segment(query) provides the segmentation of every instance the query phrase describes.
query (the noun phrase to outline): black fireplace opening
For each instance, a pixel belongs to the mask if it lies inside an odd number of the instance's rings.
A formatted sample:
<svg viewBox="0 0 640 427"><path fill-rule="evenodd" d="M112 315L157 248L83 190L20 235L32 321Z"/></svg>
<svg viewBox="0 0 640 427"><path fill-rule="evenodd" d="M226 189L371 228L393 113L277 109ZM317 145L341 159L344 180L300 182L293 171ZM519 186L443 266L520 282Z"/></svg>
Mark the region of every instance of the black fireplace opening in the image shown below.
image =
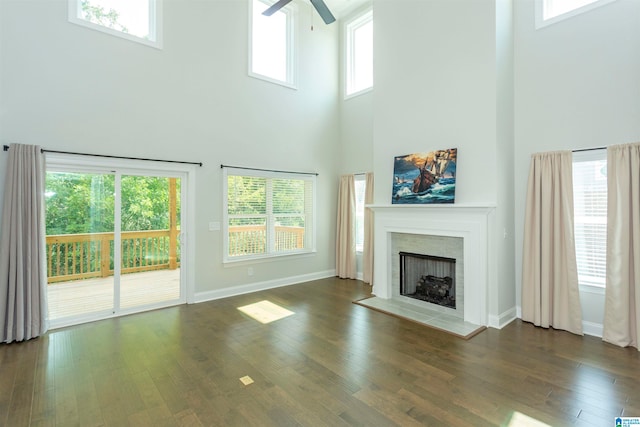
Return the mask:
<svg viewBox="0 0 640 427"><path fill-rule="evenodd" d="M404 252L400 252L400 295L454 309L456 308L455 281L456 259Z"/></svg>

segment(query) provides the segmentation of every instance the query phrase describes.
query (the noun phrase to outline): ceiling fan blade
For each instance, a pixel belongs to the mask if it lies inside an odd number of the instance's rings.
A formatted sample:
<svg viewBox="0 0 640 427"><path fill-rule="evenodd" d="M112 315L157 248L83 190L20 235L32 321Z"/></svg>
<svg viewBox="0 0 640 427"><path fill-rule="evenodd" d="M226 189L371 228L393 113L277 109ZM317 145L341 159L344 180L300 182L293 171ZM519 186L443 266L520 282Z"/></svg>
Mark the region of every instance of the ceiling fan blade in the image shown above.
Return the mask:
<svg viewBox="0 0 640 427"><path fill-rule="evenodd" d="M329 24L335 21L336 19L330 11L323 0L310 0L312 4L315 8L325 23L325 24Z"/></svg>
<svg viewBox="0 0 640 427"><path fill-rule="evenodd" d="M274 13L278 11L292 1L293 0L279 0L263 12L262 14L266 16L270 16L274 14Z"/></svg>

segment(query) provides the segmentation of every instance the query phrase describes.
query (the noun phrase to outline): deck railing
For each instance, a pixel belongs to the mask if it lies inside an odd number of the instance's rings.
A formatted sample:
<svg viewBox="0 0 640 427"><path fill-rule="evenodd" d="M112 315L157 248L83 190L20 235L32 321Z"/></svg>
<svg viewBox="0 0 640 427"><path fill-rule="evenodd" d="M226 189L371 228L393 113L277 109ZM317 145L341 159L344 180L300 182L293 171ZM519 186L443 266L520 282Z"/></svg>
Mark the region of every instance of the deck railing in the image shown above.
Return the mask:
<svg viewBox="0 0 640 427"><path fill-rule="evenodd" d="M49 283L113 276L114 266L114 233L87 233L85 234L53 235L46 236L47 273ZM121 270L123 274L164 269L177 269L180 264L180 249L178 239L171 235L170 230L153 230L147 231L121 232ZM231 226L229 230L230 236L229 243L231 256L265 253L266 249L266 228L262 226ZM304 227L277 226L275 243L277 252L304 248Z"/></svg>
<svg viewBox="0 0 640 427"><path fill-rule="evenodd" d="M266 253L266 226L254 225L256 226L229 226L229 256L237 256ZM304 248L304 227L284 226L275 226L275 251L286 251Z"/></svg>
<svg viewBox="0 0 640 427"><path fill-rule="evenodd" d="M49 283L111 276L114 270L114 249L113 245L114 233L89 233L85 234L51 235L46 237L47 272ZM122 274L163 269L176 269L180 263L180 256L179 243L176 238L171 239L170 230L153 230L149 231L121 232L121 270Z"/></svg>

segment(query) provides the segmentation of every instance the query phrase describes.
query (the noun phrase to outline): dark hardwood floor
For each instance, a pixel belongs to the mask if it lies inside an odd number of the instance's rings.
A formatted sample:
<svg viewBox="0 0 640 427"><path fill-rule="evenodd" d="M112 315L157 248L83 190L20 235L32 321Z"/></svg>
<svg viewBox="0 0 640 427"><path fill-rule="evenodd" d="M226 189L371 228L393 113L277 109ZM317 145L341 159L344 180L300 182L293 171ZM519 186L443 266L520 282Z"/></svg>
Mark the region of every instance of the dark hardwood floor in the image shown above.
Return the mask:
<svg viewBox="0 0 640 427"><path fill-rule="evenodd" d="M640 416L640 353L634 349L621 349L591 337L578 337L565 332L539 329L517 320L502 330L489 329L467 341L417 324L355 305L351 301L368 296L370 288L358 281L328 279L189 306L181 306L52 331L40 338L20 344L0 345L0 424L10 426L127 426L216 426L335 426L346 425L369 426L537 426L531 419L552 426L614 426L614 416ZM296 313L271 324L262 324L237 311L237 307L266 299ZM248 375L256 382L245 387L238 378Z"/></svg>

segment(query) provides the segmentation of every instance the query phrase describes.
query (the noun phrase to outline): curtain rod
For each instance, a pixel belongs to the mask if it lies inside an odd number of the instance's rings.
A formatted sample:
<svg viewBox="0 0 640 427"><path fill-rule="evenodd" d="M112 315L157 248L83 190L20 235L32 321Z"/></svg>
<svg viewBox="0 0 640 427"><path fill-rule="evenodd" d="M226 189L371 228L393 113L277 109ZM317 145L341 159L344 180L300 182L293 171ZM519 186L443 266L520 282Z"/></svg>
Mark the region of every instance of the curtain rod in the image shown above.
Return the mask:
<svg viewBox="0 0 640 427"><path fill-rule="evenodd" d="M94 154L89 153L73 152L42 149L41 150L42 153L54 153L61 154L80 155L84 156L97 157L110 158L132 160L151 161L168 163L187 164L203 166L203 162L192 162L172 160L168 160L145 158L131 157L110 155ZM10 146L6 145L3 145L3 151L9 151Z"/></svg>
<svg viewBox="0 0 640 427"><path fill-rule="evenodd" d="M607 148L606 146L604 147L597 147L591 148L577 149L571 151L574 153L579 152L592 151L599 150L603 150Z"/></svg>
<svg viewBox="0 0 640 427"><path fill-rule="evenodd" d="M318 173L310 172L302 172L288 171L276 170L256 168L245 167L233 166L221 164L221 166L220 164L221 169L228 168L232 168L246 170L261 171L265 172L284 173L292 174L307 175L313 175L318 176L319 174Z"/></svg>

